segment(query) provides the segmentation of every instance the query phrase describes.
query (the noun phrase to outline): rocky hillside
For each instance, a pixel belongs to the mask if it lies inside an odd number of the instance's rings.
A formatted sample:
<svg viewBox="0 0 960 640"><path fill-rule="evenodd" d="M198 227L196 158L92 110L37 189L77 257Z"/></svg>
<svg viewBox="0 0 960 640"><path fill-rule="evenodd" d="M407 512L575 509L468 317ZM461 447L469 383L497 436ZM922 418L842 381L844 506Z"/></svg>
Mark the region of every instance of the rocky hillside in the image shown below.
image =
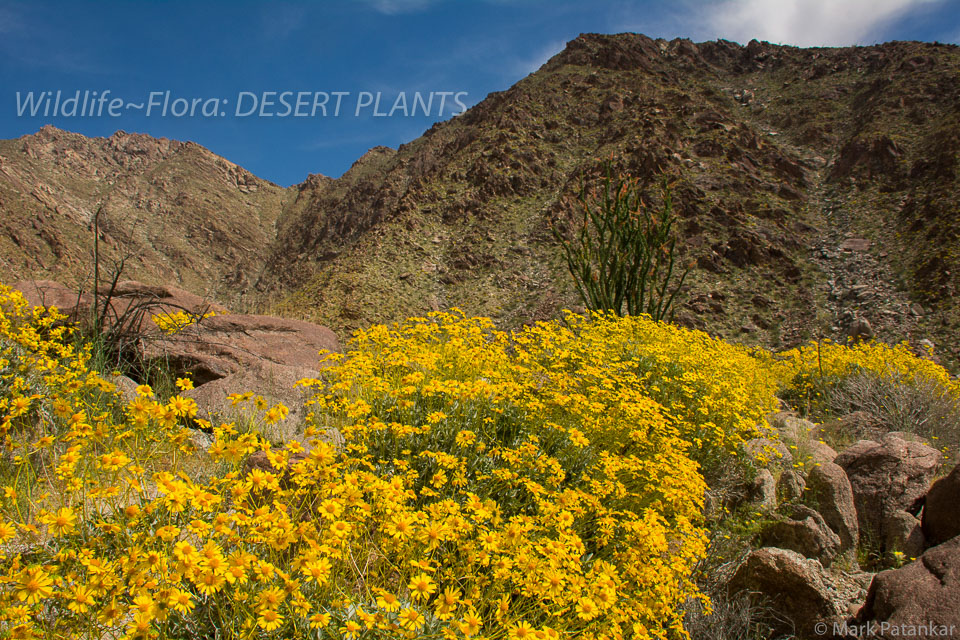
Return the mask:
<svg viewBox="0 0 960 640"><path fill-rule="evenodd" d="M665 41L634 34L580 36L535 73L399 149L373 148L338 180L315 175L285 192L194 145L121 134L93 141L47 128L34 136L0 143L0 208L3 212L1 276L35 269L59 278L82 275L90 245L90 215L100 199L110 216L104 240L137 256L131 276L147 281L168 280L231 303L227 291L256 290L262 309L325 323L343 336L356 327L452 306L493 317L504 327L544 318L579 304L550 228L573 218L581 174L590 182L605 158L652 186L665 176L673 186L685 261L697 263L677 312L679 321L737 340L778 348L818 334L840 339L851 332L873 333L888 340L933 340L944 363L958 362L956 292L960 279L956 160L960 139L960 48L944 45L900 41L871 47L802 49L759 43Z"/></svg>
<svg viewBox="0 0 960 640"><path fill-rule="evenodd" d="M908 42L846 49L802 49L751 42L746 48L729 42L655 41L640 35L582 35L535 73L396 151L378 148L365 155L341 180L309 180L298 188L296 210L285 219L261 285L283 303L277 307L344 329L452 304L514 324L551 316L561 307L577 303L548 227L574 213L567 200L578 190L580 173L595 174L600 160L612 156L620 168L651 182L664 173L673 183L687 256L699 264L679 317L684 322L738 339L780 346L819 333L841 339L862 318L884 339L931 338L940 345L955 325L954 296L957 280L954 204L960 52L957 47Z"/></svg>
<svg viewBox="0 0 960 640"><path fill-rule="evenodd" d="M198 145L119 132L108 138L90 138L46 126L36 134L0 143L0 277L8 282L41 274L77 284L91 279L95 213L101 204L100 247L108 274L117 260L125 259L124 275L155 283L177 283L198 293L211 295L229 304L239 303L239 294L256 278L262 265L262 247L275 238L275 222L282 209L284 190L255 176Z"/></svg>

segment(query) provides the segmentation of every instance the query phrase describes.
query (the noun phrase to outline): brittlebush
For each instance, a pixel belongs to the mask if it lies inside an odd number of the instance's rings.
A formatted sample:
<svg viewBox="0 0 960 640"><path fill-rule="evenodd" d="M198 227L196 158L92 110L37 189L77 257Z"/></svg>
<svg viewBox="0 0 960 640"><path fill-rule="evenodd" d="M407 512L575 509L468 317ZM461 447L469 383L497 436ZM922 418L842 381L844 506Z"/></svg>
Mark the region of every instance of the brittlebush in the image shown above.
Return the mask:
<svg viewBox="0 0 960 640"><path fill-rule="evenodd" d="M698 593L690 575L705 551L702 466L730 460L773 404L779 373L771 357L646 319L573 315L506 334L486 320L442 313L358 332L343 355L329 354L322 377L301 381L311 397L304 440L272 445L256 432L230 423L216 425L204 478L186 473L185 461L196 459L187 429L198 423L194 401L179 395L160 399L145 385L126 403L108 380L88 368L88 354L70 347L55 313L29 308L18 293L0 288L0 411L4 449L0 464L0 633L11 637L150 638L683 638L681 604ZM236 403L254 402L268 423L286 419L285 406L266 407L249 393L232 396ZM270 463L243 466L253 453Z"/></svg>
<svg viewBox="0 0 960 640"><path fill-rule="evenodd" d="M182 311L160 313L152 316L152 320L161 331L169 335L176 334L188 327L216 314L215 312L209 312L201 314L193 314Z"/></svg>
<svg viewBox="0 0 960 640"><path fill-rule="evenodd" d="M915 356L905 344L891 346L877 342L863 342L848 347L825 339L821 344L812 343L780 354L777 366L778 374L798 404L804 404L812 412L822 411L820 404L826 401L827 394L847 377L864 371L882 377L895 377L907 384L925 382L932 382L954 396L960 397L960 381L951 378L945 369L931 360Z"/></svg>
<svg viewBox="0 0 960 640"><path fill-rule="evenodd" d="M892 345L876 342L860 343L850 346L825 341L819 344L814 343L780 354L775 368L785 390L785 399L811 418L822 420L841 416L836 414L852 410L865 410L888 429L910 431L927 438L948 457L955 457L960 449L957 426L960 403L960 381L951 377L945 369L927 358L918 357L904 344Z"/></svg>

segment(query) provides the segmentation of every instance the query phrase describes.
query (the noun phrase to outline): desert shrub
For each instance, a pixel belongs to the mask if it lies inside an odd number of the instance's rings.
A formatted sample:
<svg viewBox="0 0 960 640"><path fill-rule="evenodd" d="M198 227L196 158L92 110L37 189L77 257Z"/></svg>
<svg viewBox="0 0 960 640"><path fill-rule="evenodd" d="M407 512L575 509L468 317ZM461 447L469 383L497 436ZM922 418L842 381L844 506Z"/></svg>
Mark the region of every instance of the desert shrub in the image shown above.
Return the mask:
<svg viewBox="0 0 960 640"><path fill-rule="evenodd" d="M829 412L833 415L841 415L856 411L865 412L869 420L888 431L900 431L918 434L932 441L955 457L960 445L960 395L949 386L928 377L916 377L908 382L901 373L880 374L867 371L859 371L844 378L829 394Z"/></svg>
<svg viewBox="0 0 960 640"><path fill-rule="evenodd" d="M434 314L393 327L375 327L354 337L353 348L320 385L315 407L342 430L349 464L368 469L378 478L403 479L407 496L392 507L394 520L414 523L415 535L441 527L443 543L434 550L422 540L396 545L394 524L358 526L375 545L377 558L362 575L350 578L387 589L395 556L426 558L438 590L453 589L467 601L466 611L483 621L483 632L493 638L527 629L544 634L633 633L636 637L683 635L678 605L696 590L689 580L690 568L703 549L702 531L697 525L704 486L676 426L658 403L641 393L636 377L571 339L576 335L558 323L541 324L512 336L495 330L489 321L450 314ZM399 584L414 578L418 568L400 570ZM447 531L444 522L468 516Z"/></svg>
<svg viewBox="0 0 960 640"><path fill-rule="evenodd" d="M606 369L616 371L641 393L655 400L665 408L686 442L690 443L691 456L712 476L724 472L720 467L740 455L742 443L760 435L764 428L766 415L776 409L779 380L773 369L770 354L758 349L749 349L712 338L703 332L654 321L644 315L621 318L594 312L588 319L571 313L566 320L574 347L567 366L571 369L582 368L594 362L603 362Z"/></svg>
<svg viewBox="0 0 960 640"><path fill-rule="evenodd" d="M690 269L689 265L682 268L679 274L675 273L676 237L673 228L676 217L673 211L672 198L666 179L662 185L660 206L654 206L644 201L641 185L637 179L614 174L612 160L603 162L599 189L589 189L582 183L576 200L583 217L571 234L554 227L553 233L564 251L568 269L585 304L589 309L614 312L619 315L635 315L648 314L658 321L665 318Z"/></svg>
<svg viewBox="0 0 960 640"><path fill-rule="evenodd" d="M789 640L794 637L776 633L776 629L789 625L789 621L782 618L771 603L764 602L758 594L730 594L722 591L710 598L709 606L699 599L691 599L685 606L685 626L692 640Z"/></svg>
<svg viewBox="0 0 960 640"><path fill-rule="evenodd" d="M865 411L867 416L888 431L904 431L930 438L955 451L960 437L960 383L938 364L915 355L904 345L891 346L876 342L846 346L826 341L819 345L815 343L780 354L782 360L777 364L783 384L782 395L797 409L814 419L821 420L855 411Z"/></svg>
<svg viewBox="0 0 960 640"><path fill-rule="evenodd" d="M18 504L26 495L37 507L66 508L77 491L97 496L102 469L111 467L110 456L125 460L134 466L151 459L176 462L176 450L188 441L177 420L184 410L153 402L151 390L144 385L137 401L124 408L113 384L89 367L91 352L89 346L78 347L73 340L73 329L62 324L62 317L53 310L29 307L21 294L0 286L0 409L3 414L0 430L5 446L0 462L0 474L9 479L7 498ZM188 408L193 402L178 398ZM21 524L32 524L29 517Z"/></svg>
<svg viewBox="0 0 960 640"><path fill-rule="evenodd" d="M219 425L210 452L221 472L206 479L184 474L182 460L191 450L185 425L197 408L181 395L159 403L145 385L136 400L124 404L109 382L87 367L88 361L11 292L4 291L2 320L4 352L3 433L9 456L0 511L0 628L14 637L452 637L597 636L684 637L681 604L698 593L689 576L705 545L700 516L704 486L680 417L649 395L632 368L606 357L621 348L595 349L616 321L604 318L538 325L514 335L496 331L488 321L443 314L361 332L321 379L303 381L316 389L306 451L298 441L278 447L232 424ZM260 450L272 466L243 471L244 459ZM340 449L315 436L333 425L345 438ZM283 407L263 408L267 422L285 419Z"/></svg>

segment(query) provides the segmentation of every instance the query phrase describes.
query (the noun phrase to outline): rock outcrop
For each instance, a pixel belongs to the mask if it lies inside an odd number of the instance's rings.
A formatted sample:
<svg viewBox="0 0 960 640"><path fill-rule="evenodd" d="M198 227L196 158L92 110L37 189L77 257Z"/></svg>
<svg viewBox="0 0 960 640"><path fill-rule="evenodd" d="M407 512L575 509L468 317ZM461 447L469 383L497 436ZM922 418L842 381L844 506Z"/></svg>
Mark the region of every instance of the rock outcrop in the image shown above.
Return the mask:
<svg viewBox="0 0 960 640"><path fill-rule="evenodd" d="M922 506L922 499L929 487L941 459L940 452L919 442L907 440L896 433L890 433L883 436L880 442L868 441L859 441L838 455L835 462L844 469L852 487L861 535L868 534L879 540L884 540L883 523L888 514L899 511L917 514Z"/></svg>
<svg viewBox="0 0 960 640"><path fill-rule="evenodd" d="M926 495L925 504L922 517L922 529L928 546L936 545L960 535L960 464L946 476L936 481L930 488Z"/></svg>
<svg viewBox="0 0 960 640"><path fill-rule="evenodd" d="M795 634L800 638L812 638L817 635L814 630L817 623L837 620L842 614L835 601L835 594L831 591L825 578L823 568L818 561L809 559L794 551L776 548L762 548L751 552L738 568L729 584L730 591L734 593L744 591L754 594L760 594L784 619L778 621L777 633Z"/></svg>
<svg viewBox="0 0 960 640"><path fill-rule="evenodd" d="M809 497L830 528L840 537L840 552L856 551L859 540L859 526L853 492L850 481L842 468L831 462L822 462L813 466L808 474L807 483Z"/></svg>
<svg viewBox="0 0 960 640"><path fill-rule="evenodd" d="M108 328L122 322L125 330L131 333L159 334L159 329L152 321L153 315L182 312L199 315L210 313L226 313L227 309L221 305L182 289L167 285L149 285L137 281L128 280L119 282L112 288L108 285L101 286L99 304L106 306L101 311L102 319ZM88 322L95 301L92 292L70 287L58 282L49 280L22 280L14 283L11 287L22 292L29 303L35 306L55 307L71 322Z"/></svg>
<svg viewBox="0 0 960 640"><path fill-rule="evenodd" d="M876 575L869 591L866 602L857 617L860 624L870 625L871 635L880 638L891 638L909 636L924 638L941 637L955 637L960 631L960 536L926 551L920 558L899 569L884 571Z"/></svg>
<svg viewBox="0 0 960 640"><path fill-rule="evenodd" d="M195 399L203 419L228 421L245 414L250 409L235 406L227 395L254 391L270 405L282 403L290 413L276 425L277 439L291 438L304 424L307 393L295 385L300 379L316 377L321 366L319 351L338 352L340 344L331 330L313 323L267 316L230 314L224 307L176 287L144 284L136 281L121 281L111 292L105 320L108 329L123 321L133 358L142 361L145 371L158 363L177 376L189 376L196 386L184 394ZM19 281L15 285L33 305L55 306L71 320L83 320L93 307L93 296L80 294L55 281ZM172 334L165 333L153 320L153 316L185 311L199 320ZM124 387L128 396L136 382L129 380Z"/></svg>
<svg viewBox="0 0 960 640"><path fill-rule="evenodd" d="M922 554L926 546L920 520L906 511L893 511L885 515L882 528L884 534L883 547L888 555L897 552L902 553L904 558L913 559Z"/></svg>
<svg viewBox="0 0 960 640"><path fill-rule="evenodd" d="M782 472L780 477L777 481L777 494L779 502L795 502L801 499L806 489L806 479L800 472L792 470L787 470Z"/></svg>
<svg viewBox="0 0 960 640"><path fill-rule="evenodd" d="M762 531L760 539L762 545L792 550L808 558L819 560L824 567L829 567L841 549L841 542L837 534L829 528L823 517L817 511L802 505L783 505L780 509L785 518L766 525Z"/></svg>
<svg viewBox="0 0 960 640"><path fill-rule="evenodd" d="M771 472L767 469L761 469L749 487L748 498L751 502L756 504L759 508L772 511L776 509L777 503L776 481Z"/></svg>
<svg viewBox="0 0 960 640"><path fill-rule="evenodd" d="M182 394L195 400L199 409L199 417L215 423L230 422L259 414L249 402L236 404L227 396L252 392L263 398L267 405L283 404L289 411L288 415L271 426L264 427L265 435L270 439L279 441L292 439L301 432L306 419L306 404L310 395L310 391L296 385L299 380L318 377L319 373L315 368L297 367L265 362L261 362L239 370L222 378L212 380Z"/></svg>
<svg viewBox="0 0 960 640"><path fill-rule="evenodd" d="M143 342L142 355L145 361L161 360L176 370L191 374L198 385L260 367L267 373L279 366L318 369L321 350L336 352L339 348L336 336L327 328L309 322L265 316L228 314L210 317L187 327L175 334Z"/></svg>

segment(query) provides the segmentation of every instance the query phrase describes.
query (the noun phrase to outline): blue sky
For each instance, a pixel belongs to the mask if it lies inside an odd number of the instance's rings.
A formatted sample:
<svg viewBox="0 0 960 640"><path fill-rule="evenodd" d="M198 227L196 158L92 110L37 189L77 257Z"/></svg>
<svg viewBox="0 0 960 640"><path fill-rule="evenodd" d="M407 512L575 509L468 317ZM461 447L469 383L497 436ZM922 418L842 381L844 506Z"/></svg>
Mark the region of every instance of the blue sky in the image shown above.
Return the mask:
<svg viewBox="0 0 960 640"><path fill-rule="evenodd" d="M370 147L381 144L395 147L418 137L434 123L482 100L489 92L503 90L537 68L581 32L640 32L658 38L688 37L700 42L721 37L743 43L753 38L803 46L869 44L891 40L960 41L960 2L953 0L634 0L327 0L312 2L131 2L0 1L0 139L32 133L45 124L93 136L107 136L119 130L194 141L264 177L285 186L302 181L311 172L337 177ZM52 100L58 90L62 100L94 90L119 103L111 116L107 100L92 115L66 114ZM31 117L26 98L32 93L38 112ZM342 92L340 113L334 114L335 92ZM326 93L327 116L313 103L322 101ZM381 100L375 113L373 101L378 92ZM284 91L288 108L278 102ZM43 103L41 91L52 99Z"/></svg>

